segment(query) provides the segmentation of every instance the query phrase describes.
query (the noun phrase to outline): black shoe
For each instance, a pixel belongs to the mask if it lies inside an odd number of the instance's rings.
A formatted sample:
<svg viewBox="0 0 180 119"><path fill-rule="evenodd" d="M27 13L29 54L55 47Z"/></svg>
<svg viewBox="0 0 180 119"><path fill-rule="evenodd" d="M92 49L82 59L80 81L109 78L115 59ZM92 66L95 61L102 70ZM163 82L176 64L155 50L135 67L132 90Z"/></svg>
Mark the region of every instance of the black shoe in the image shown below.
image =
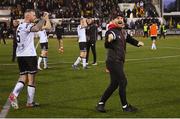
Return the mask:
<svg viewBox="0 0 180 119"><path fill-rule="evenodd" d="M123 110L125 112L137 112L138 109L136 107L132 106L129 104L128 105L125 109L124 107Z"/></svg>
<svg viewBox="0 0 180 119"><path fill-rule="evenodd" d="M103 104L97 104L96 109L98 111L104 113L106 112L105 107L104 109L105 105Z"/></svg>

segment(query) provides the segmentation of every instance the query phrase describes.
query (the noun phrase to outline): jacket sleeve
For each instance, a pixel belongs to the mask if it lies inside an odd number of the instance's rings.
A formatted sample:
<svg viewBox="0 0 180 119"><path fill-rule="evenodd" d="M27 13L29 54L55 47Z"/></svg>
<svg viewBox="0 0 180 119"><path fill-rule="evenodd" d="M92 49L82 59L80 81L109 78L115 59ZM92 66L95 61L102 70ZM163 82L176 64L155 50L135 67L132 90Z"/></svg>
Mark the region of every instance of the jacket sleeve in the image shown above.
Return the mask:
<svg viewBox="0 0 180 119"><path fill-rule="evenodd" d="M116 36L114 36L115 34L115 33L111 31L107 31L105 35L105 43L104 44L105 48L115 49L113 47L113 42L115 41ZM108 35L114 33L113 36L114 37L115 37L111 42L108 42Z"/></svg>
<svg viewBox="0 0 180 119"><path fill-rule="evenodd" d="M128 42L130 44L138 47L138 44L140 42L128 34L127 35L126 42Z"/></svg>
<svg viewBox="0 0 180 119"><path fill-rule="evenodd" d="M94 39L95 42L97 39L97 34L98 36L97 31L97 26L95 24L93 27L94 35L93 33Z"/></svg>

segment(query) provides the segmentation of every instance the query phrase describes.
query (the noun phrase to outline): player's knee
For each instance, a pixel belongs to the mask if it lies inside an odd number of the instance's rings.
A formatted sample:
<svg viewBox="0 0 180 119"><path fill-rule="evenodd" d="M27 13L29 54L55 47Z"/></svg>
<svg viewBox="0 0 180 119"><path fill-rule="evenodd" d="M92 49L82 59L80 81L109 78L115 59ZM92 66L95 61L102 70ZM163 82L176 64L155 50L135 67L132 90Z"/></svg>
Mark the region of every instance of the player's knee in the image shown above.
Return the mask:
<svg viewBox="0 0 180 119"><path fill-rule="evenodd" d="M48 56L48 52L46 52L46 56Z"/></svg>
<svg viewBox="0 0 180 119"><path fill-rule="evenodd" d="M84 58L84 55L80 54L80 57L83 58Z"/></svg>
<svg viewBox="0 0 180 119"><path fill-rule="evenodd" d="M44 54L46 57L48 55L48 51L45 51Z"/></svg>
<svg viewBox="0 0 180 119"><path fill-rule="evenodd" d="M48 52L44 50L41 52L41 56L43 57L47 56Z"/></svg>
<svg viewBox="0 0 180 119"><path fill-rule="evenodd" d="M32 85L35 86L35 80L33 79L29 79L28 81L28 85Z"/></svg>
<svg viewBox="0 0 180 119"><path fill-rule="evenodd" d="M81 51L80 56L81 58L85 58L86 57L86 53L82 52Z"/></svg>
<svg viewBox="0 0 180 119"><path fill-rule="evenodd" d="M83 57L83 53L81 51L80 53L80 57L82 58Z"/></svg>
<svg viewBox="0 0 180 119"><path fill-rule="evenodd" d="M26 83L27 79L28 79L27 76L28 75L20 75L18 82L19 81Z"/></svg>

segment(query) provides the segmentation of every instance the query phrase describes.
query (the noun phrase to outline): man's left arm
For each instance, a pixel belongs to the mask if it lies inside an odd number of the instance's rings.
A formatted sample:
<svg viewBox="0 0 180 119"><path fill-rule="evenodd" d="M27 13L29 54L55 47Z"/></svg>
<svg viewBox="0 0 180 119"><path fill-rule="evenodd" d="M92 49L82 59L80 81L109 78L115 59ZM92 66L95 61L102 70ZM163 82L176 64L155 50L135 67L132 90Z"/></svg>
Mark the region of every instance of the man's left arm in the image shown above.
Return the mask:
<svg viewBox="0 0 180 119"><path fill-rule="evenodd" d="M139 47L144 46L144 43L140 41L137 40L128 34L127 35L126 42L130 43L132 45Z"/></svg>
<svg viewBox="0 0 180 119"><path fill-rule="evenodd" d="M49 30L50 30L52 26L51 27L50 19L47 19L43 27L42 28L42 29Z"/></svg>

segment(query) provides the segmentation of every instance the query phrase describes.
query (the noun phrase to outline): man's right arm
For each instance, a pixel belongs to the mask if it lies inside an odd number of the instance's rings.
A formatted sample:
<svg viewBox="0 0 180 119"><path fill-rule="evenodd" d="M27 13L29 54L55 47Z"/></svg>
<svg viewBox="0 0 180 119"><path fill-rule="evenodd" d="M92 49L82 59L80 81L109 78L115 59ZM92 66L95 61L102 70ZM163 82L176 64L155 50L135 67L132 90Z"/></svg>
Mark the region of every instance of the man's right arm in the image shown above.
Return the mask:
<svg viewBox="0 0 180 119"><path fill-rule="evenodd" d="M32 27L30 31L32 32L36 32L42 29L42 28L45 23L45 19L41 19L36 25Z"/></svg>
<svg viewBox="0 0 180 119"><path fill-rule="evenodd" d="M112 42L114 38L113 35L114 34L109 34L108 37L108 42Z"/></svg>
<svg viewBox="0 0 180 119"><path fill-rule="evenodd" d="M112 40L113 42L116 38L115 34L113 33L115 32L111 32L107 34L106 35L105 42L104 46L105 44L105 48L108 48L113 49Z"/></svg>
<svg viewBox="0 0 180 119"><path fill-rule="evenodd" d="M47 15L50 15L46 12L44 12L44 14L42 18L36 25L31 28L31 32L36 32L42 30L42 28L44 25L47 20L48 22L49 16Z"/></svg>
<svg viewBox="0 0 180 119"><path fill-rule="evenodd" d="M114 40L116 40L116 35L113 31L109 31L111 32L108 32L107 37L107 42L109 42L109 43L113 41Z"/></svg>

